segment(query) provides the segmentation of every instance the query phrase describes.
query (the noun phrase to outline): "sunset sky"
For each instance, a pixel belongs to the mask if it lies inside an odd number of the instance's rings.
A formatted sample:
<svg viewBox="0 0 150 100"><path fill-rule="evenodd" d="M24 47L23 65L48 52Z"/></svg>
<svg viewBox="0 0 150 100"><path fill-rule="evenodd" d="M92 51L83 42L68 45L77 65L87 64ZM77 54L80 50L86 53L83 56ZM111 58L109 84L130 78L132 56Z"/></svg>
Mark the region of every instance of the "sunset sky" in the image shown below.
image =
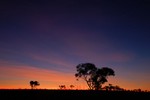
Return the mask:
<svg viewBox="0 0 150 100"><path fill-rule="evenodd" d="M4 0L0 2L0 88L31 88L28 81L35 80L39 81L41 85L37 88L57 89L59 85L63 84L69 87L72 83L76 87L74 88L84 89L88 88L83 80L76 81L74 74L76 73L76 67L78 64L87 62L95 64L98 68L105 67L109 67L113 69L116 75L113 77L108 77L108 82L103 85L104 86L110 83L126 89L135 89L150 90L150 0L77 0Z"/></svg>

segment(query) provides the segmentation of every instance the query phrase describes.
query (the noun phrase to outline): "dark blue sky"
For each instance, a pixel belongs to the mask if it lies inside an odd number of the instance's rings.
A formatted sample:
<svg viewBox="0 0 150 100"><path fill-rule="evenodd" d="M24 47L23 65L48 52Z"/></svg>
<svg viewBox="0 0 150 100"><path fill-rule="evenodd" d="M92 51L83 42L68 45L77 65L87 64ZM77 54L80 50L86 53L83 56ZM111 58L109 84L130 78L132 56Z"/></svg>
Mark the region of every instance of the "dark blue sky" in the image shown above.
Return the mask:
<svg viewBox="0 0 150 100"><path fill-rule="evenodd" d="M96 64L96 66L107 66L115 69L118 82L113 83L115 84L119 84L124 87L128 88L131 82L135 87L132 88L137 88L150 89L148 85L150 82L149 74L150 72L150 52L150 28L150 1L148 0L53 0L55 1L47 0L9 0L11 1L6 0L4 1L0 1L0 67L3 68L5 66L13 68L15 66L25 66L44 69L48 70L52 70L64 73L72 73L74 76L75 70L76 72L75 66L80 63L89 62ZM0 85L4 83L3 77L1 77ZM137 85L138 82L141 85Z"/></svg>

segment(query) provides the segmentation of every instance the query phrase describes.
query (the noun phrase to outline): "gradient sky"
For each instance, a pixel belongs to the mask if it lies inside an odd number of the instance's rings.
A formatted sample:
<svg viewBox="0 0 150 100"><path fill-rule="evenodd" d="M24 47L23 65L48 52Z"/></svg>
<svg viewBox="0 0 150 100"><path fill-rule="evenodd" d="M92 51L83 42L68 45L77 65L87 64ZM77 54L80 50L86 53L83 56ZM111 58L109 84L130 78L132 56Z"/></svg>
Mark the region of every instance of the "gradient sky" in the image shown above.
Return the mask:
<svg viewBox="0 0 150 100"><path fill-rule="evenodd" d="M76 72L76 65L87 62L96 64L95 65L99 68L107 66L115 70L116 76L108 78L108 82L103 85L109 84L118 85L123 88L130 89L136 89L140 88L143 90L150 90L150 0L77 0L9 0L0 1L0 88L30 88L29 81L32 80L37 80L42 84L37 88L59 88L58 86L62 84L68 86L72 84L76 86L76 88L85 89L87 85L81 80L77 81L74 75Z"/></svg>

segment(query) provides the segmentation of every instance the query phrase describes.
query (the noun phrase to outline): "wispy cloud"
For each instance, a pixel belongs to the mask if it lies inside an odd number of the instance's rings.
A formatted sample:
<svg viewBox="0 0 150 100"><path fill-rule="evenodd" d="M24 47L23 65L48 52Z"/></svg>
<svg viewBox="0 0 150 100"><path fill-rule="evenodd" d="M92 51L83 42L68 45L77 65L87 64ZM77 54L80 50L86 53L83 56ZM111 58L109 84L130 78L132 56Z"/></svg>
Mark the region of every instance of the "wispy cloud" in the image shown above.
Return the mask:
<svg viewBox="0 0 150 100"><path fill-rule="evenodd" d="M113 43L111 43L112 41L107 37L103 34L99 33L98 36L96 33L92 33L84 31L75 32L72 33L72 31L67 31L63 33L65 33L65 37L63 38L61 38L64 43L64 44L67 49L64 49L68 52L65 54L69 54L77 58L78 58L79 61L83 61L100 62L126 62L131 60L134 59L134 53L132 52L128 52L124 50L124 51L120 49ZM69 38L64 38L67 37ZM71 33L73 34L70 34Z"/></svg>
<svg viewBox="0 0 150 100"><path fill-rule="evenodd" d="M7 85L8 83L7 83L9 79L9 82L10 86L13 85L14 85L14 87L20 86L22 83L22 87L27 88L29 88L29 81L32 80L36 80L42 83L40 87L44 88L44 86L44 85L49 87L45 87L46 88L51 88L56 87L60 84L72 84L76 81L74 75L74 74L69 73L65 73L58 71L50 70L46 70L42 68L38 68L30 66L9 66L5 65L7 66L1 66L0 69L0 75L1 81L0 79L1 86L0 88L4 88L2 87L5 86L5 82ZM15 80L16 82L20 81L20 83L13 83ZM12 85L11 83L12 82Z"/></svg>
<svg viewBox="0 0 150 100"><path fill-rule="evenodd" d="M51 68L56 70L68 72L74 72L75 71L75 67L74 63L70 62L69 61L69 57L68 59L66 54L66 56L62 56L60 53L60 55L54 52L48 52L48 54L47 55L35 54L30 54L28 55L30 58L35 60L36 61L41 63L41 66L43 62L43 66L46 62L48 66L49 64L48 68L49 67L50 70Z"/></svg>

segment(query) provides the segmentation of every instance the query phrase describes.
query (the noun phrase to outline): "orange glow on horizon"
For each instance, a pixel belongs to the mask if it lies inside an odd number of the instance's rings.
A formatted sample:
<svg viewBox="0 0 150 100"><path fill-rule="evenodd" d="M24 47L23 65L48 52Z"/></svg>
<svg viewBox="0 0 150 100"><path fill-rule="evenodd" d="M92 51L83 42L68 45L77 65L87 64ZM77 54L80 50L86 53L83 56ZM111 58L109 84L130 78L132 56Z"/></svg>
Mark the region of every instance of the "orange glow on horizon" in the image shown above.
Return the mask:
<svg viewBox="0 0 150 100"><path fill-rule="evenodd" d="M1 74L0 79L1 77L0 84L0 88L9 88L7 89L13 88L11 89L18 88L31 88L29 82L29 81L34 80L35 80L39 81L40 85L41 86L37 86L37 88L50 89L59 89L59 85L66 85L67 88L71 88L68 86L73 85L75 85L77 89L77 86L80 85L81 82L76 81L76 79L73 72L71 75L71 73L57 72L59 71L48 70L40 68L31 67L27 66L22 66L16 67L18 66L13 66L9 67L5 66L6 67L0 67ZM78 82L79 84L77 84Z"/></svg>
<svg viewBox="0 0 150 100"><path fill-rule="evenodd" d="M74 73L68 73L60 72L52 70L48 70L40 68L38 68L27 66L2 66L4 67L0 67L0 79L1 77L0 84L0 89L29 89L31 88L29 82L29 81L34 80L35 80L39 81L40 85L41 86L37 86L37 88L42 89L59 89L59 85L66 85L66 88L69 89L71 84L75 86L74 89L88 89L87 85L85 81L81 79L78 80L80 81L77 81L74 75ZM130 83L127 81L117 76L113 76L115 77L109 77L107 83L103 84L103 86L108 85L109 83L113 85L117 85L121 87L121 88L128 89L138 89L139 84ZM144 84L141 84L141 89L144 90L150 90L149 84L147 83L146 82L144 86L142 86Z"/></svg>

